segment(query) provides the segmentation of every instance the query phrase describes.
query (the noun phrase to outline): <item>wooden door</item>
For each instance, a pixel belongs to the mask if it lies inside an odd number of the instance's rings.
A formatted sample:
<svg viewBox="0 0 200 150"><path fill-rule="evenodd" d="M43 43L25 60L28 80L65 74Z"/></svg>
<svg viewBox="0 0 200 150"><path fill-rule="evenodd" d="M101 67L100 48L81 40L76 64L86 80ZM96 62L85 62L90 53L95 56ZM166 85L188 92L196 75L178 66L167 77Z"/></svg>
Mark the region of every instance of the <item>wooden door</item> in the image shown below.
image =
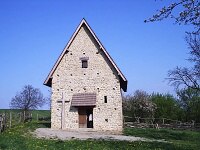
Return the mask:
<svg viewBox="0 0 200 150"><path fill-rule="evenodd" d="M80 108L78 109L79 119L79 128L87 128L87 116L86 109L82 108Z"/></svg>

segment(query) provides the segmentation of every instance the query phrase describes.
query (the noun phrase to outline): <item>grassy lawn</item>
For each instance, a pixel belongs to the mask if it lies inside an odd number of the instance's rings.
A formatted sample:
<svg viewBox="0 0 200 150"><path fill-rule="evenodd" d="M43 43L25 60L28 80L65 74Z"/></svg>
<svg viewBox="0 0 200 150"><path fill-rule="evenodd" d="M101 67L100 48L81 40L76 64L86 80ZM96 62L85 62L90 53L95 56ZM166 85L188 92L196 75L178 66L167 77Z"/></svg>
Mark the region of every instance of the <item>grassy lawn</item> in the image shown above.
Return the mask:
<svg viewBox="0 0 200 150"><path fill-rule="evenodd" d="M127 135L137 136L140 137L144 137L152 139L164 139L167 141L168 141L174 145L175 145L175 148L188 149L200 149L200 132L196 131L191 131L187 130L181 131L181 130L163 129L145 129L131 128L127 128L124 130L124 134Z"/></svg>
<svg viewBox="0 0 200 150"><path fill-rule="evenodd" d="M161 130L145 129L125 129L124 133L128 135L132 135L137 136L158 139L165 139L173 143L146 142L139 141L135 142L117 141L93 140L85 140L87 141L75 140L65 141L57 140L51 139L53 140L36 139L29 133L39 127L46 127L49 125L45 122L41 123L33 122L28 122L30 123L21 124L5 131L4 133L0 134L0 150L7 149L14 149L18 150L25 149L30 150L57 149L95 149L99 150L112 149L136 149L140 150L153 149L184 149L182 150L191 149L199 149L200 144L199 143L200 133L196 132L188 131Z"/></svg>
<svg viewBox="0 0 200 150"><path fill-rule="evenodd" d="M40 150L46 149L50 150L59 149L95 149L99 150L114 149L134 149L138 150L157 149L169 149L169 150L173 149L178 150L196 150L200 149L200 132L194 131L185 131L166 129L149 129L127 128L124 129L124 134L130 136L134 136L143 137L151 139L163 139L169 142L143 142L139 141L135 142L119 141L115 141L95 140L85 140L87 141L76 140L64 141L52 139L51 140L39 139L33 137L30 133L30 131L34 131L36 128L43 127L49 127L50 125L49 123L45 122L40 123L36 122L37 113L39 116L50 116L50 110L36 110L32 112L33 117L33 121L23 124L18 124L14 125L11 129L8 129L0 135L0 150L7 149L11 149L20 150L24 149L31 150ZM5 112L18 112L18 110L0 110L0 113Z"/></svg>
<svg viewBox="0 0 200 150"><path fill-rule="evenodd" d="M40 150L47 149L100 149L98 150L107 149L134 149L132 148L139 149L150 149L154 148L157 143L153 143L135 142L112 141L96 140L89 140L85 141L77 140L64 141L58 140L51 140L37 139L31 136L29 132L39 127L46 127L45 124L41 123L39 124L35 122L29 123L31 122L23 124L22 124L6 131L4 133L0 134L0 149L20 149L18 150L25 149L33 150L38 149L36 150L42 149Z"/></svg>

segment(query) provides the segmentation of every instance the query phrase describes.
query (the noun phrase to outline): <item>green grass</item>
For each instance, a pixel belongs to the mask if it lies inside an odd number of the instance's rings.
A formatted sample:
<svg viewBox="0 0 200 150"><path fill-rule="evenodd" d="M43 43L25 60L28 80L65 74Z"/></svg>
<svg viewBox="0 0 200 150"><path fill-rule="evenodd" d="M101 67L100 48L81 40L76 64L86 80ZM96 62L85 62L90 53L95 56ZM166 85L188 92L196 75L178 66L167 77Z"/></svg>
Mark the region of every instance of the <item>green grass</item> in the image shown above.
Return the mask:
<svg viewBox="0 0 200 150"><path fill-rule="evenodd" d="M200 136L199 132L185 131L164 130L142 129L132 129L126 128L124 132L128 135L132 135L137 136L158 139L165 139L171 143L159 142L143 142L139 141L135 142L119 141L92 140L80 141L82 140L76 140L64 141L52 139L53 140L38 139L34 137L29 133L37 128L42 127L47 127L49 123L42 122L44 123L31 122L19 125L7 130L0 135L0 150L7 149L14 149L18 150L25 149L33 150L54 149L95 149L99 150L112 149L135 149L139 150L156 149L178 149L182 150L199 149L199 136Z"/></svg>
<svg viewBox="0 0 200 150"><path fill-rule="evenodd" d="M163 129L147 129L129 128L125 128L124 130L124 134L127 135L137 136L140 137L144 137L152 139L163 139L172 143L177 147L179 147L183 149L199 149L200 147L200 132L196 131L182 130Z"/></svg>
<svg viewBox="0 0 200 150"><path fill-rule="evenodd" d="M110 149L136 149L140 150L151 149L176 149L176 146L167 143L149 142L143 142L139 141L135 142L117 141L94 140L88 140L84 141L80 140L72 140L68 141L54 140L37 139L33 137L30 133L30 132L39 127L47 127L42 123L30 122L28 123L22 124L6 131L2 134L0 134L0 149L14 149L18 150L24 149L33 150L37 149L38 150L49 149L47 150L62 149L95 149L100 150L105 149L103 150Z"/></svg>
<svg viewBox="0 0 200 150"><path fill-rule="evenodd" d="M124 134L129 136L133 136L144 137L152 139L163 139L169 142L143 142L139 141L135 142L119 141L115 141L95 140L85 140L87 141L76 140L64 141L52 139L50 140L42 139L38 139L33 136L29 133L37 128L42 127L49 127L51 123L45 122L38 122L34 121L32 122L28 122L24 124L18 124L12 128L7 130L0 135L0 150L7 149L12 149L19 150L24 149L33 150L37 149L38 150L49 149L47 150L62 149L95 149L99 150L116 149L131 149L142 150L153 149L186 150L198 150L200 147L200 132L194 131L185 131L166 129L149 129L127 128L124 129ZM50 111L42 110L42 111L36 109L33 113L33 117L38 114L42 116L46 116L50 115ZM9 112L11 110L0 110L0 114L3 111ZM12 110L13 113L18 110Z"/></svg>

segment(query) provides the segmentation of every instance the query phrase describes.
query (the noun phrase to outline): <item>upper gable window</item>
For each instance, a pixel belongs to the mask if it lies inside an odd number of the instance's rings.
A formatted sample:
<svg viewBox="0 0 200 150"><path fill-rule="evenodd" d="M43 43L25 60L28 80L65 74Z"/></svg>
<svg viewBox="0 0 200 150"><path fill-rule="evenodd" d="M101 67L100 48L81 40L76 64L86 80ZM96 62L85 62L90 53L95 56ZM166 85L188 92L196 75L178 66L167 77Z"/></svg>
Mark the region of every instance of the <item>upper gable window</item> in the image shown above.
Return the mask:
<svg viewBox="0 0 200 150"><path fill-rule="evenodd" d="M81 57L80 59L82 63L82 68L88 68L88 63L89 57Z"/></svg>
<svg viewBox="0 0 200 150"><path fill-rule="evenodd" d="M88 61L86 60L82 60L82 68L88 68Z"/></svg>

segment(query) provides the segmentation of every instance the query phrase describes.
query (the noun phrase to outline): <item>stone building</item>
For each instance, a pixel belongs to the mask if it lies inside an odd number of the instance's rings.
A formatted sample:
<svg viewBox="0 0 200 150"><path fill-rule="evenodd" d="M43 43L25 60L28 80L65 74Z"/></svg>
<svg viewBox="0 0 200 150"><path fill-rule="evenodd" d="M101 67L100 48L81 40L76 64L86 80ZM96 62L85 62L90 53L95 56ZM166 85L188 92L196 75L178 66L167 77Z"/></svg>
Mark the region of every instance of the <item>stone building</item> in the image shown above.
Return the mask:
<svg viewBox="0 0 200 150"><path fill-rule="evenodd" d="M122 100L121 89L126 92L127 88L127 81L126 79L104 47L88 24L84 18L79 25L53 67L45 81L43 84L52 88L51 107L51 127L55 129L70 129L91 128L96 131L103 131L107 130L112 131L122 131L123 127Z"/></svg>

